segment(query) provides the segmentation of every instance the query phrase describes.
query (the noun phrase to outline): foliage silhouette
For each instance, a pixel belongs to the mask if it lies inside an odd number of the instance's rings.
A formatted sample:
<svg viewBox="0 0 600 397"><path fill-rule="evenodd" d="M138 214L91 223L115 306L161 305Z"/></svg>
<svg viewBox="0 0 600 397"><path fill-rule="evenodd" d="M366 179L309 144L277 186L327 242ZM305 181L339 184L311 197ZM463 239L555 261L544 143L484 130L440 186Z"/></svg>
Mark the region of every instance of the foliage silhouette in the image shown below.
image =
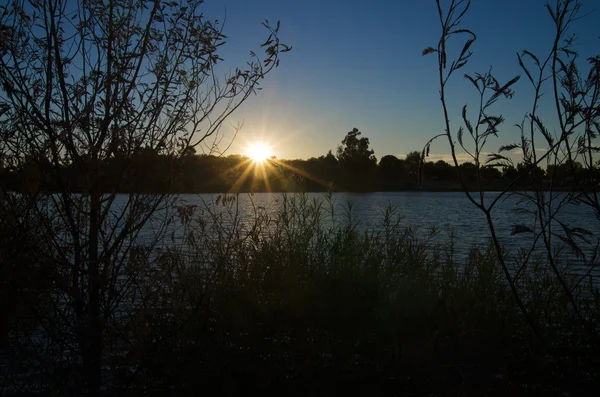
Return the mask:
<svg viewBox="0 0 600 397"><path fill-rule="evenodd" d="M279 40L279 27L263 22L268 37L262 45L264 56L252 53L246 66L221 75L220 49L226 41L221 22L204 19L201 0L180 2L106 1L52 1L16 2L0 5L0 116L2 165L16 174L12 187L3 179L0 185L0 228L3 233L14 230L23 242L16 246L2 244L2 272L18 281L12 291L27 304L15 312L2 311L2 323L12 324L10 335L13 362L28 366L24 376L13 378L15 391L99 396L117 370L110 364L137 348L137 339L128 328L142 326L138 310L161 306L160 278L168 275L155 272L152 261L154 248L160 243L172 217L170 213L174 198L167 195L197 147L212 151L221 140L220 128L225 120L259 88L259 84L279 63L281 54L291 49ZM28 280L15 265L24 260L24 269L44 278ZM154 233L141 240L140 233L150 227Z"/></svg>
<svg viewBox="0 0 600 397"><path fill-rule="evenodd" d="M565 224L561 219L561 213L568 204L584 203L600 215L596 192L598 160L593 157L596 151L593 141L598 135L598 114L596 110L599 100L598 57L589 58L587 78L580 74L574 42L568 31L580 17L581 4L578 0L556 1L555 6L545 5L556 30L552 47L547 57L541 58L526 50L517 56L518 63L534 89L532 111L526 114L523 123L517 126L521 134L520 142L502 146L485 161L482 157L487 141L498 135L503 117L491 113L492 106L502 97L509 99L513 96L512 86L519 80L520 75L501 85L490 72L465 76L477 92L479 107L474 118L465 105L462 110L462 126L452 130L448 108L447 83L457 70L466 66L472 56L471 47L476 38L473 32L460 26L462 17L469 11L471 0L452 0L446 8L437 0L442 32L437 48L429 47L423 51L423 55L435 53L437 57L442 108L445 122L444 134L436 136L426 143L423 153L428 152L432 139L446 137L459 181L468 199L485 215L498 260L515 301L537 342L532 348L532 354L568 360L573 363L584 360L589 367L597 367L597 361L585 355L574 346L569 353L555 347L557 340L563 337L562 333L549 335L547 331L552 325L540 320L537 313L527 305L531 291L523 290L521 280L527 277L536 247L541 246L545 252L543 265L557 287L556 304L569 303L566 309L578 324L577 334L587 339L596 350L600 339L600 325L597 308L593 310L581 309L585 305L574 296L573 291L586 279L591 297L597 303L600 296L597 283L590 274L597 265L599 238L583 228ZM518 257L507 255L500 243L500 236L492 217L493 208L512 190L522 198L522 206L517 207L516 211L535 215L535 224L515 223L511 234L528 233L535 235L531 247L523 247ZM540 116L543 88L550 84L552 95L550 103L554 108L559 127L557 134L552 134ZM560 251L566 247L583 260L588 269L578 281L567 277L568 265L561 263ZM491 166L504 168L503 177L508 182L499 195L492 199L486 198L484 181L491 176L486 168ZM464 38L462 51L452 59L446 43L455 37ZM458 164L457 155L458 146L473 159L473 163ZM515 166L505 152L520 149L523 160ZM554 177L561 175L563 186L568 185L567 192L558 192ZM546 173L538 166L546 162Z"/></svg>
<svg viewBox="0 0 600 397"><path fill-rule="evenodd" d="M357 128L353 128L352 131L348 132L342 142L342 146L338 146L337 153L338 160L342 166L357 174L369 172L377 162L373 149L369 149L369 139L365 137L358 138L362 134Z"/></svg>

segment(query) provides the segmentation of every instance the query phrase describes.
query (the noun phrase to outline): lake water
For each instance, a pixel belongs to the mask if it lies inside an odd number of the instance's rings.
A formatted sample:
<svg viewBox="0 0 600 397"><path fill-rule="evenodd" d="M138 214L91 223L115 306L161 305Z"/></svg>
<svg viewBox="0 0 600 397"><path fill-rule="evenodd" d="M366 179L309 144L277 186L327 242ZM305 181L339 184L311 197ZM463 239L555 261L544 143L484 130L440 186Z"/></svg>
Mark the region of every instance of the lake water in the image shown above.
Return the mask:
<svg viewBox="0 0 600 397"><path fill-rule="evenodd" d="M457 255L463 256L473 244L486 245L491 237L484 214L473 205L462 192L379 192L375 193L334 193L332 197L334 205L334 216L337 223L347 222L349 212L357 231L376 231L382 229L383 213L387 207L392 206L401 217L402 224L416 229L418 235L425 237L433 227L438 231L432 241L444 244L450 240L450 231L454 234ZM518 208L534 208L530 205L523 204L519 196L508 196L497 203L492 212L497 234L501 243L509 252L514 253L518 247L531 245L531 234L510 235L516 222L536 229L535 215L514 212ZM591 243L586 250L589 255L591 247L597 243L600 235L600 223L588 206L570 204L561 210L559 220L572 227L578 227L590 230L595 235L587 237ZM256 210L274 212L283 205L283 196L278 193L256 193L254 194L241 194L236 197L236 207L245 219L251 219ZM214 211L222 211L223 205L218 205L221 195L213 194L183 195L179 198L184 202L210 208ZM575 264L573 270L578 274L586 272L591 267L572 255L564 255ZM325 200L326 195L322 193L307 193L305 197L309 200ZM486 192L484 197L488 204L500 194L495 192ZM287 196L298 198L296 193ZM329 204L324 203L325 211Z"/></svg>

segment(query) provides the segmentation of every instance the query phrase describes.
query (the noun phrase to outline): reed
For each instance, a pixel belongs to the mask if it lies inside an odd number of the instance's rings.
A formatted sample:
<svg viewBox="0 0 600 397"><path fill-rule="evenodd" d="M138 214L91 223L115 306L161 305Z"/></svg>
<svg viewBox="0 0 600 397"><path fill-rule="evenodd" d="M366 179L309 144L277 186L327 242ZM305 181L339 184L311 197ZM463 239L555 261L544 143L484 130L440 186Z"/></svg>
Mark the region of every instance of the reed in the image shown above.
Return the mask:
<svg viewBox="0 0 600 397"><path fill-rule="evenodd" d="M336 387L376 391L383 386L445 394L488 392L503 389L556 393L590 385L598 375L598 345L577 325L576 316L568 302L555 297L562 288L543 260L532 261L520 278L523 303L555 354L550 355L540 347L519 309L499 263L494 245L472 248L464 262L456 258L452 242L441 246L435 242L436 231L420 240L409 225L404 225L397 208L390 207L382 212L381 227L370 232L357 232L350 204L345 221L334 223L332 195L322 200L310 200L304 195L282 195L278 211L256 208L254 216L240 223L235 197L224 200L221 208L197 208L186 215L186 242L168 254L177 261L177 282L173 287L171 304L177 307L171 330L178 331L160 351L161 365L148 370L137 382L156 391L176 384L182 394L202 387L227 385L229 393L289 390L297 393L340 390ZM587 314L599 317L598 297L577 287L572 294ZM203 214L201 219L194 218L193 212Z"/></svg>

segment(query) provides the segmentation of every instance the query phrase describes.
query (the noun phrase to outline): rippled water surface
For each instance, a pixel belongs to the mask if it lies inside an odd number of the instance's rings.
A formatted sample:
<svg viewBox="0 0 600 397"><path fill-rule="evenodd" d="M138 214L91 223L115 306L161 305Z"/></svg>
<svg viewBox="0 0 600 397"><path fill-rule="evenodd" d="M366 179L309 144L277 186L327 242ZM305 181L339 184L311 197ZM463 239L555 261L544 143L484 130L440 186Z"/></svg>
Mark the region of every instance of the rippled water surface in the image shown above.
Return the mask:
<svg viewBox="0 0 600 397"><path fill-rule="evenodd" d="M444 243L449 241L451 231L455 237L457 254L464 254L472 244L484 245L489 241L490 233L484 214L473 205L462 192L379 192L377 193L335 193L332 197L334 205L334 219L339 223L347 222L350 213L353 224L359 230L374 231L381 230L384 210L391 206L401 217L403 225L415 228L420 236L426 236L432 227L437 230L434 241ZM517 208L532 207L522 203L518 196L508 196L501 199L493 209L492 214L498 237L503 246L512 253L520 246L528 246L532 240L529 234L510 235L516 223L524 224L532 228L539 227L533 214L516 213ZM236 207L245 219L251 219L257 209L274 213L283 206L283 196L278 193L256 193L251 195L241 193L236 199ZM597 242L600 235L600 223L590 208L582 205L570 204L561 210L559 219L566 224L588 229L595 234L587 238L593 243ZM183 202L222 211L217 203L220 199L219 195L204 194L200 195L184 195L180 197ZM326 218L331 219L325 193L307 193L307 200L321 200ZM485 194L486 203L493 201L500 193L490 192ZM571 255L571 260L577 263L582 263ZM298 198L298 195L291 194L287 196ZM560 231L557 224L555 230Z"/></svg>

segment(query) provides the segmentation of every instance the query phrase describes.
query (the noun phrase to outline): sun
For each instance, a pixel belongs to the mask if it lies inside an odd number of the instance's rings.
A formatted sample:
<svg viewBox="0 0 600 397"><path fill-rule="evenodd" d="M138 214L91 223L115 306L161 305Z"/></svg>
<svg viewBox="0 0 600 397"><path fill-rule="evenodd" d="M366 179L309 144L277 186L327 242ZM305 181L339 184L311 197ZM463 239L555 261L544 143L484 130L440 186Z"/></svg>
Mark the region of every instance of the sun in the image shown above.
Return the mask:
<svg viewBox="0 0 600 397"><path fill-rule="evenodd" d="M265 161L272 156L272 150L267 144L263 143L252 143L247 149L246 155L254 162L261 163Z"/></svg>

